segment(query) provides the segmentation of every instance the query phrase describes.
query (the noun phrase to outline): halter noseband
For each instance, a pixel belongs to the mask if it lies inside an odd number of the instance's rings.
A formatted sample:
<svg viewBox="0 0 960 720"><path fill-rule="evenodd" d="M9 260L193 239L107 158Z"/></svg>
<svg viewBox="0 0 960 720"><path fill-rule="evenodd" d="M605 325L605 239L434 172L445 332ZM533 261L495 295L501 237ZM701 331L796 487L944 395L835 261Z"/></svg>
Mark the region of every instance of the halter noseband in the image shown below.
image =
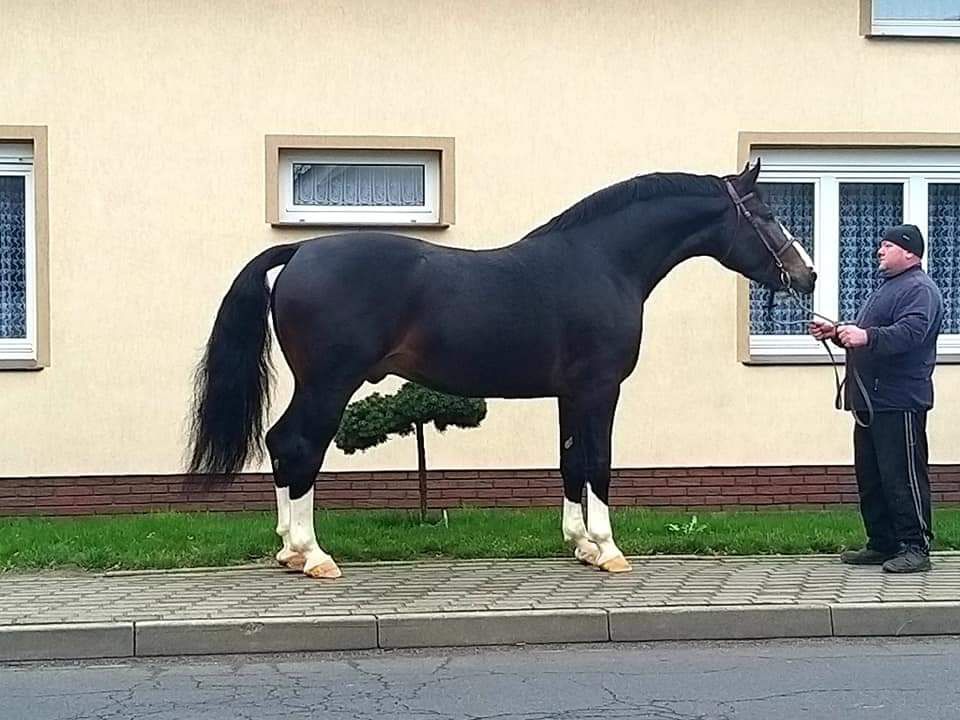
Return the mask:
<svg viewBox="0 0 960 720"><path fill-rule="evenodd" d="M745 201L756 196L755 191L741 197L730 181L724 179L724 186L737 211L737 224L739 228L740 217L744 217L751 225L772 257L780 273L781 281L786 289L791 289L791 278L784 265L782 259L783 254L793 243L788 239L780 248L775 248L774 244L765 232L755 216L746 206ZM735 232L725 256L725 260L732 250L736 237Z"/></svg>

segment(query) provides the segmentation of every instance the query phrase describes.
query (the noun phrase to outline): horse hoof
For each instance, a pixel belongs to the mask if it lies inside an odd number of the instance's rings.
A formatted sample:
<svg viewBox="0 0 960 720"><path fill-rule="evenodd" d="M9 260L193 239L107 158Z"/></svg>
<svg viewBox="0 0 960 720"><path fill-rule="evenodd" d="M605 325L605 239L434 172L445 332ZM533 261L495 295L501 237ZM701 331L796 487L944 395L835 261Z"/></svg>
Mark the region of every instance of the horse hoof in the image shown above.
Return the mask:
<svg viewBox="0 0 960 720"><path fill-rule="evenodd" d="M600 553L599 546L592 552L583 550L579 547L577 547L574 552L574 557L582 564L590 566L596 566Z"/></svg>
<svg viewBox="0 0 960 720"><path fill-rule="evenodd" d="M632 571L632 567L623 555L619 555L605 562L602 563L598 566L603 570L612 573L623 573Z"/></svg>
<svg viewBox="0 0 960 720"><path fill-rule="evenodd" d="M329 560L311 568L303 570L304 574L315 579L336 579L342 576L342 572L333 560Z"/></svg>
<svg viewBox="0 0 960 720"><path fill-rule="evenodd" d="M278 554L277 560L279 565L286 568L299 571L303 569L305 564L305 557L301 554L297 553L282 559Z"/></svg>

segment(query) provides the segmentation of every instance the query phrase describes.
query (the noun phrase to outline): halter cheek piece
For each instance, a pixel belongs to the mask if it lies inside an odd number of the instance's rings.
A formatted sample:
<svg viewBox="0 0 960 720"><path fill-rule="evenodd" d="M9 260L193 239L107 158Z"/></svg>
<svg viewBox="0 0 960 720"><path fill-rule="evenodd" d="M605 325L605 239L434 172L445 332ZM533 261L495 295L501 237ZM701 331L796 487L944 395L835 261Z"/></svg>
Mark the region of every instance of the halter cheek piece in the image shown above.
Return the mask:
<svg viewBox="0 0 960 720"><path fill-rule="evenodd" d="M779 271L781 281L785 289L789 290L791 286L791 278L782 261L782 256L793 243L787 239L780 248L775 248L775 244L764 230L754 214L747 208L745 202L757 194L753 191L744 196L740 197L730 181L724 180L725 189L731 198L737 211L737 224L739 228L740 217L745 218L751 225L772 257ZM727 258L732 250L736 237L734 232L730 245L723 259Z"/></svg>

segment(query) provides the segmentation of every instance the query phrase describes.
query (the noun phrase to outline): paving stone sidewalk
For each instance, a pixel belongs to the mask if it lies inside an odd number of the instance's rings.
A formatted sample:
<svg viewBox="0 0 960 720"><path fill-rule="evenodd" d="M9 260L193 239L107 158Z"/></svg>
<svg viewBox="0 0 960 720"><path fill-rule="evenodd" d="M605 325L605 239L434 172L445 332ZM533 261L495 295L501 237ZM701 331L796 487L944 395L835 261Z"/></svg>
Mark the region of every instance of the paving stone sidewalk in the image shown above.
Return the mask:
<svg viewBox="0 0 960 720"><path fill-rule="evenodd" d="M364 564L344 565L344 578L334 582L310 580L297 573L269 567L145 573L10 573L0 576L0 660L169 654L404 647L532 642L557 642L960 633L960 554L936 554L934 572L908 576L887 575L875 567L850 567L824 556L734 558L672 557L631 558L635 571L620 576L602 573L567 560L494 560Z"/></svg>

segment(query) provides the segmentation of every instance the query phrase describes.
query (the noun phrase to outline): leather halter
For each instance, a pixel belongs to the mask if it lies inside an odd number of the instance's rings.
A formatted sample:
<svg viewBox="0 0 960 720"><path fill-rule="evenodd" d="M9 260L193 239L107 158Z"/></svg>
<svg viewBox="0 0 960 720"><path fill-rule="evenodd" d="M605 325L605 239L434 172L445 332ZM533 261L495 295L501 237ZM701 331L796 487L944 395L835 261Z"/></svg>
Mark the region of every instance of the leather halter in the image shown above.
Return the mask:
<svg viewBox="0 0 960 720"><path fill-rule="evenodd" d="M780 273L781 281L791 297L803 310L813 316L826 320L836 326L840 324L805 307L798 294L791 286L791 278L783 264L782 257L785 252L794 242L788 239L778 249L764 231L756 217L745 205L746 200L755 197L756 193L752 192L740 197L730 181L724 179L724 185L736 208L738 228L741 216L750 223L772 257ZM855 409L851 411L857 426L866 428L872 425L875 412L867 390L856 367L851 367L853 378L866 404L867 420L862 420ZM833 353L826 340L821 340L827 352L834 370L836 391L835 406L838 410L843 409L842 394L847 377L841 381ZM736 237L735 232L724 259L731 253Z"/></svg>
<svg viewBox="0 0 960 720"><path fill-rule="evenodd" d="M738 228L741 217L745 218L751 225L772 257L780 273L781 281L786 289L791 289L791 278L783 263L782 258L787 249L794 243L788 239L778 248L772 238L766 233L754 214L746 206L746 201L756 196L755 191L741 197L730 181L724 180L725 189L732 200L737 212ZM724 258L730 254L737 234L734 234L730 245Z"/></svg>

